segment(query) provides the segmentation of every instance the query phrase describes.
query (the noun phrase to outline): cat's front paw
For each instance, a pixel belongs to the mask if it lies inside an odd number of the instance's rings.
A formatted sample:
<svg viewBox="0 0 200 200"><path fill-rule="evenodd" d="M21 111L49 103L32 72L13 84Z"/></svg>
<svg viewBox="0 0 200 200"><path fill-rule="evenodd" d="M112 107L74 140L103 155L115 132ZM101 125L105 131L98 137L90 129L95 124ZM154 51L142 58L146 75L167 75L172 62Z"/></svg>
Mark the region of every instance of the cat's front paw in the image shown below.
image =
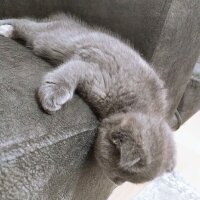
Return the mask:
<svg viewBox="0 0 200 200"><path fill-rule="evenodd" d="M0 35L6 37L11 38L13 36L14 28L12 25L0 25Z"/></svg>
<svg viewBox="0 0 200 200"><path fill-rule="evenodd" d="M73 93L64 86L62 84L51 82L45 81L40 87L38 91L38 94L39 100L43 109L47 112L50 113L54 112L60 109L62 106L64 104L73 97Z"/></svg>

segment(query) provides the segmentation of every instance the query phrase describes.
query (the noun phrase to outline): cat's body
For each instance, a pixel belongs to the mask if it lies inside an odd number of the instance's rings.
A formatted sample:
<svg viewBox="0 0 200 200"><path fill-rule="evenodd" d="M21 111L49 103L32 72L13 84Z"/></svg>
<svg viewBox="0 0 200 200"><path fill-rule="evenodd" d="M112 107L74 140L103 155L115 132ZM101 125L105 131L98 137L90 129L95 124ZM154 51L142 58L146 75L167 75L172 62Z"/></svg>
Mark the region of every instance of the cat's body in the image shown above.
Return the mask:
<svg viewBox="0 0 200 200"><path fill-rule="evenodd" d="M93 109L102 121L99 129L99 133L96 144L96 157L102 167L111 179L117 182L128 180L134 182L141 182L150 180L168 170L172 169L174 165L174 145L170 130L165 121L166 107L166 102L165 100L166 92L163 88L162 82L149 64L130 46L108 32L99 30L98 28L92 28L66 15L56 15L38 22L33 20L25 19L15 19L1 20L0 25L12 25L6 27L10 29L1 33L3 26L0 26L0 34L14 38L22 38L32 47L35 54L49 60L53 63L60 66L45 76L39 89L38 94L41 104L46 111L51 112L60 109L62 105L71 99L76 90Z"/></svg>

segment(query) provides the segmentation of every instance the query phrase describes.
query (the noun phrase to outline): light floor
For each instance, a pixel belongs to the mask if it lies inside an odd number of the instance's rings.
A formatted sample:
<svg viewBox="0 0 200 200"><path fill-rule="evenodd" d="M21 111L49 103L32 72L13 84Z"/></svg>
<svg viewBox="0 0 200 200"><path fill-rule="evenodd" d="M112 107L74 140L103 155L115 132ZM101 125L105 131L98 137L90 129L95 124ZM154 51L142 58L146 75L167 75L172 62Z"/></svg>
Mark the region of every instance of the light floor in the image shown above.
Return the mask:
<svg viewBox="0 0 200 200"><path fill-rule="evenodd" d="M176 171L178 171L187 181L189 183L195 188L199 191L200 191L200 112L196 114L182 126L179 130L174 133L175 134L175 138L177 145L177 164ZM138 185L135 185L127 182L122 185L116 188L108 199L109 200L131 200L138 192L142 192L142 190L147 183Z"/></svg>

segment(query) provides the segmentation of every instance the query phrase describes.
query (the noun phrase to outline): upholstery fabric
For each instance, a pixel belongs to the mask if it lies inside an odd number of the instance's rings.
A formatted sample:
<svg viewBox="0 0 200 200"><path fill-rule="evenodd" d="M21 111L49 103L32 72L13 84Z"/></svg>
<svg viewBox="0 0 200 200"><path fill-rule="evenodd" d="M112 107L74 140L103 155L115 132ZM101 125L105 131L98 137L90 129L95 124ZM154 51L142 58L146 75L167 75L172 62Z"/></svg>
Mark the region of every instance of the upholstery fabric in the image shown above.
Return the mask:
<svg viewBox="0 0 200 200"><path fill-rule="evenodd" d="M53 115L48 115L41 111L37 103L35 96L35 92L40 83L41 78L44 73L52 69L49 64L33 55L31 51L13 41L6 38L0 37L0 126L0 198L1 200L44 199L80 199L84 196L78 197L76 190L88 191L88 189L95 191L96 186L105 188L100 197L101 199L110 193L111 188L113 184L105 178L101 171L98 167L93 157L93 153L90 149L95 137L96 129L98 122L93 114L86 104L77 96L60 111ZM83 187L89 179L89 175L93 181L93 184L90 183L89 187ZM92 192L83 199L92 199L90 195L95 195Z"/></svg>

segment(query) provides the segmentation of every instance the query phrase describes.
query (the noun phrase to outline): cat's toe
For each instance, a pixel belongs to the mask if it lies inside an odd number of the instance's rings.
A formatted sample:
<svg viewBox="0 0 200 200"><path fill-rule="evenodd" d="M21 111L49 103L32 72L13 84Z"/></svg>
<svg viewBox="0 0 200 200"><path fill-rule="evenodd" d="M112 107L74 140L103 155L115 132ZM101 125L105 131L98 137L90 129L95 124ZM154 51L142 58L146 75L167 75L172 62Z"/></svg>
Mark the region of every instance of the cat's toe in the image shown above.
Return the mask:
<svg viewBox="0 0 200 200"><path fill-rule="evenodd" d="M74 93L72 93L64 87L57 85L59 84L52 83L48 83L48 82L42 84L38 91L38 95L40 103L41 103L42 107L46 112L51 113L56 111L60 109L62 106L64 104L69 100L72 98L73 94Z"/></svg>
<svg viewBox="0 0 200 200"><path fill-rule="evenodd" d="M6 37L11 38L13 36L14 28L12 25L1 25L0 28L0 35Z"/></svg>

